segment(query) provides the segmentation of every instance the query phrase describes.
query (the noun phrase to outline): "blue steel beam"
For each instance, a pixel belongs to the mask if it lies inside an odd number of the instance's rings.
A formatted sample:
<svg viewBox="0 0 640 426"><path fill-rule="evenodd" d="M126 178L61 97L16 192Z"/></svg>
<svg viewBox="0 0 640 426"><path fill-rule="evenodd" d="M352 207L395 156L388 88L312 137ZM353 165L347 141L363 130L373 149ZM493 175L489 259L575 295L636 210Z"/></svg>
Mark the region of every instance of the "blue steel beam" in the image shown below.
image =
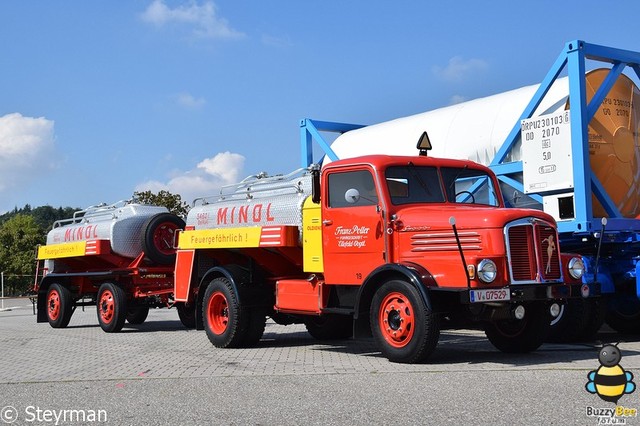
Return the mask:
<svg viewBox="0 0 640 426"><path fill-rule="evenodd" d="M317 143L327 157L333 161L339 160L337 156L320 132L325 132L342 133L364 127L364 125L331 122L307 119L302 119L300 122L301 148L301 167L307 167L314 162L313 153L313 140Z"/></svg>
<svg viewBox="0 0 640 426"><path fill-rule="evenodd" d="M576 231L590 231L590 221L593 216L590 173L590 163L588 147L588 125L586 108L586 94L585 61L584 50L580 48L581 42L573 44L574 50L567 50L567 63L569 79L570 116L571 124L571 148L573 167L575 218Z"/></svg>

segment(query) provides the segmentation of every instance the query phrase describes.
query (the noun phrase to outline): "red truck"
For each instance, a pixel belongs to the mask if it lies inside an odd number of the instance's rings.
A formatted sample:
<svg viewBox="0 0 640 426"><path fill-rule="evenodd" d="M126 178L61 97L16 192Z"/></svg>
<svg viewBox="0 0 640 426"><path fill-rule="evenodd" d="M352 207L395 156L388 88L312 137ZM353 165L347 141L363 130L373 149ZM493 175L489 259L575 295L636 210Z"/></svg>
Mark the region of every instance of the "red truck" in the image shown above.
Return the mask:
<svg viewBox="0 0 640 426"><path fill-rule="evenodd" d="M268 316L278 324L304 323L310 334L319 339L338 339L372 334L384 356L393 362L415 363L426 359L436 347L441 328L450 322L483 327L490 342L504 352L529 352L543 344L551 320L569 298L590 297L589 288L580 282L585 269L579 256L560 254L556 225L552 217L542 211L505 208L496 177L487 167L468 161L431 158L426 156L391 156L373 155L331 162L323 167L313 166L285 176L256 175L223 190L218 197L198 199L187 217L185 231L180 231L175 270L175 299L193 312L197 328L204 328L210 341L217 347L249 347L259 342Z"/></svg>

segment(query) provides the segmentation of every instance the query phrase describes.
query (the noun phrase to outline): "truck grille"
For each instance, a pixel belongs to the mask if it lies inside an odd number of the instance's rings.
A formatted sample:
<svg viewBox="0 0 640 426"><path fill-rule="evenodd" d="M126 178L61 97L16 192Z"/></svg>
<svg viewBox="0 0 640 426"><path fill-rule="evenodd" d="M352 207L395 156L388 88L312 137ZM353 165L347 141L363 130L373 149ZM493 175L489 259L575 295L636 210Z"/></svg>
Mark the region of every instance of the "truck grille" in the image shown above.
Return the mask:
<svg viewBox="0 0 640 426"><path fill-rule="evenodd" d="M523 219L508 224L505 230L508 252L508 256L510 272L513 283L524 283L561 280L561 268L556 229L552 224L537 219Z"/></svg>

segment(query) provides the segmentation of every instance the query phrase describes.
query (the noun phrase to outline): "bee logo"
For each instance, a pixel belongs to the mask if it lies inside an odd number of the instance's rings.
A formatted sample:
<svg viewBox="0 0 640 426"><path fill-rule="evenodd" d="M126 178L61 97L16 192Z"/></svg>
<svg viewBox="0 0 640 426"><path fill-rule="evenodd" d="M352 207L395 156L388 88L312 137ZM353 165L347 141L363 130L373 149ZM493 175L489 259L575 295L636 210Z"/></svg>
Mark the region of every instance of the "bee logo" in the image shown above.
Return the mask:
<svg viewBox="0 0 640 426"><path fill-rule="evenodd" d="M630 394L634 392L636 387L633 381L633 374L624 370L619 364L622 357L620 350L616 345L608 344L603 347L599 354L599 361L601 365L599 368L588 373L588 381L585 387L588 392L593 394L597 394L602 400L615 403L625 394Z"/></svg>

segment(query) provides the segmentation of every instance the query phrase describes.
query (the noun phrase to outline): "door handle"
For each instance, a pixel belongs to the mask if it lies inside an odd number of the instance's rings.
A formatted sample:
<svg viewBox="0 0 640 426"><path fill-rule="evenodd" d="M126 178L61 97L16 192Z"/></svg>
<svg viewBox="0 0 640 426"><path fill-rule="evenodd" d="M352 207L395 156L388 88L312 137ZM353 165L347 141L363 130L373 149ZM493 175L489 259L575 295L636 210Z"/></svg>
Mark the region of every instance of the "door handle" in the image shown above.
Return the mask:
<svg viewBox="0 0 640 426"><path fill-rule="evenodd" d="M331 220L323 220L322 223L323 225L328 226L333 224L333 221Z"/></svg>

